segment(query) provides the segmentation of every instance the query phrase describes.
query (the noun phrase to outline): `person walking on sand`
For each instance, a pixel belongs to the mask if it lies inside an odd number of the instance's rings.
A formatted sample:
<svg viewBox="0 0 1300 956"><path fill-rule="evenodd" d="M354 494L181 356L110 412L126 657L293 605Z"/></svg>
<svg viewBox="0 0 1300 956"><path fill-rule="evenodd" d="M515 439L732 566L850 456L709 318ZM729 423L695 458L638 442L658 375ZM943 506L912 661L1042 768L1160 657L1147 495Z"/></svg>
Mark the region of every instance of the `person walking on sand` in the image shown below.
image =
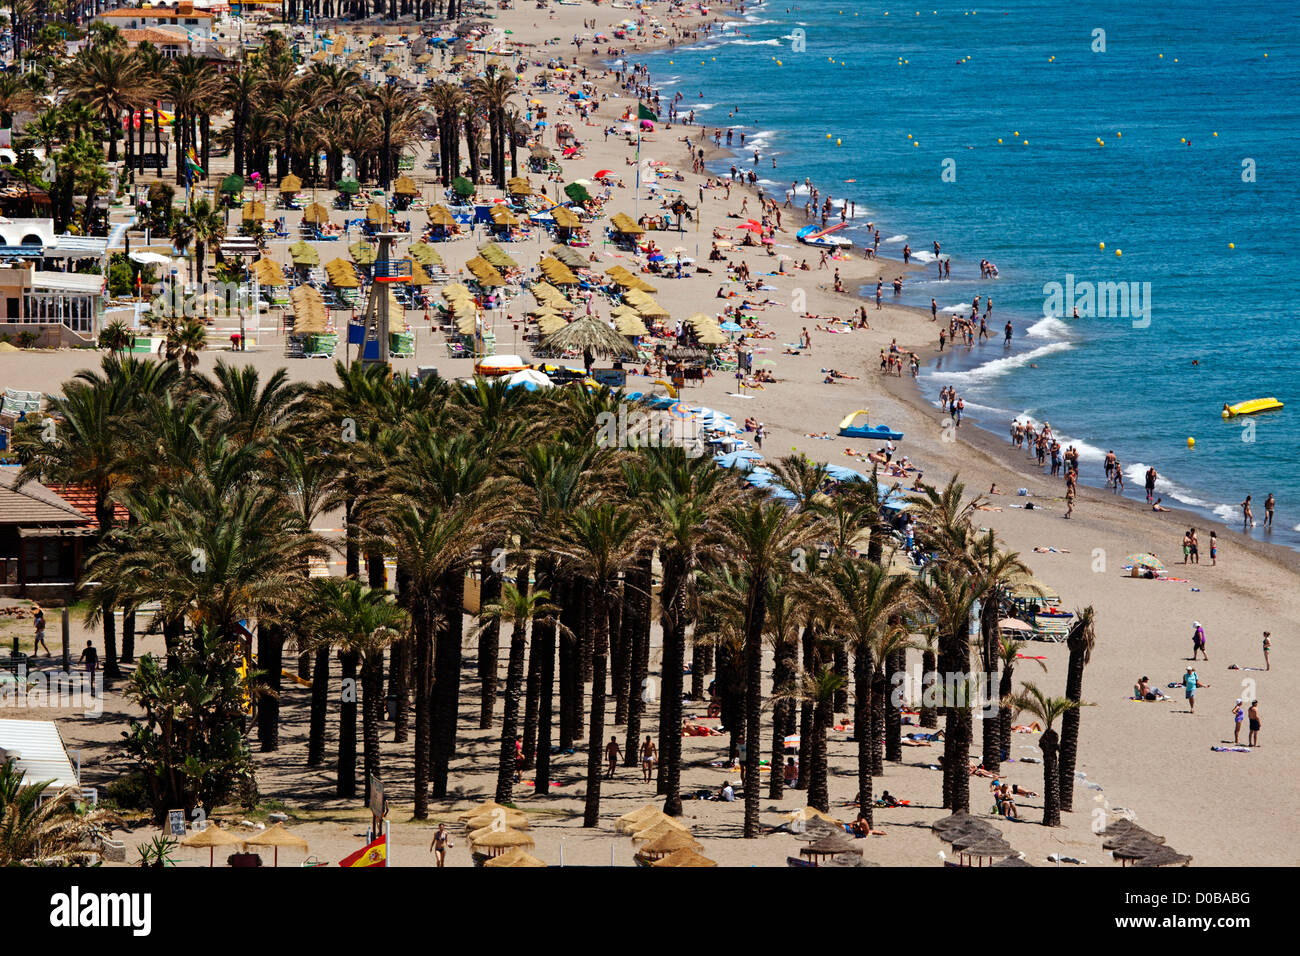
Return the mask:
<svg viewBox="0 0 1300 956"><path fill-rule="evenodd" d="M1206 640L1204 630L1199 621L1193 621L1194 631L1192 636L1193 644L1193 662L1197 659L1198 652L1202 655L1204 660L1208 662L1208 655L1206 652Z"/></svg>
<svg viewBox="0 0 1300 956"><path fill-rule="evenodd" d="M656 746L652 741L651 737L647 735L640 749L641 765L644 776L644 783L650 783L657 750Z"/></svg>
<svg viewBox="0 0 1300 956"><path fill-rule="evenodd" d="M1263 640L1262 645L1266 671L1270 670L1270 663L1269 658L1271 646L1271 633L1266 630L1263 634Z"/></svg>
<svg viewBox="0 0 1300 956"><path fill-rule="evenodd" d="M435 853L436 861L436 867L440 868L445 866L445 860L447 849L453 845L450 834L447 830L445 823L440 823L431 842L430 851Z"/></svg>
<svg viewBox="0 0 1300 956"><path fill-rule="evenodd" d="M605 750L608 766L606 776L607 779L613 779L621 754L621 749L618 744L616 737L611 736L609 743L606 745Z"/></svg>
<svg viewBox="0 0 1300 956"><path fill-rule="evenodd" d="M1145 475L1145 483L1146 497L1148 504L1152 503L1154 494L1156 480L1158 476L1154 467L1149 467Z"/></svg>
<svg viewBox="0 0 1300 956"><path fill-rule="evenodd" d="M1189 529L1188 535L1190 551L1191 564L1199 564L1199 553L1198 540L1195 527Z"/></svg>
<svg viewBox="0 0 1300 956"><path fill-rule="evenodd" d="M1237 698L1232 712L1234 719L1234 737L1233 742L1235 746L1240 744L1239 738L1241 727L1245 717L1242 700Z"/></svg>
<svg viewBox="0 0 1300 956"><path fill-rule="evenodd" d="M1256 747L1260 746L1258 742L1258 735L1261 728L1261 723L1259 713L1258 700L1253 700L1248 711L1249 730L1248 743L1248 747Z"/></svg>
<svg viewBox="0 0 1300 956"><path fill-rule="evenodd" d="M1217 532L1212 530L1210 534L1210 554L1212 566L1217 566Z"/></svg>
<svg viewBox="0 0 1300 956"><path fill-rule="evenodd" d="M1247 495L1241 506L1243 517L1243 531L1248 530L1254 527L1254 521L1251 503L1252 499L1252 495Z"/></svg>
<svg viewBox="0 0 1300 956"><path fill-rule="evenodd" d="M1198 686L1208 687L1209 686L1200 682L1196 671L1193 665L1188 665L1182 683L1185 690L1185 697L1189 704L1190 712L1194 714L1195 706L1195 696Z"/></svg>
<svg viewBox="0 0 1300 956"><path fill-rule="evenodd" d="M94 682L98 664L98 653L91 640L87 640L86 646L79 658L79 663L84 664L86 673L89 679L92 697L94 694Z"/></svg>
<svg viewBox="0 0 1300 956"><path fill-rule="evenodd" d="M932 321L937 321L937 303L936 298L932 297L931 305L932 311Z"/></svg>
<svg viewBox="0 0 1300 956"><path fill-rule="evenodd" d="M33 649L33 654L35 654L38 648L44 649L46 657L50 657L51 653L46 645L45 638L46 621L44 612L39 604L33 604L33 622L35 630L35 637Z"/></svg>
<svg viewBox="0 0 1300 956"><path fill-rule="evenodd" d="M1076 473L1072 470L1067 473L1066 483L1066 494L1067 510L1064 517L1068 519L1072 516L1076 496L1077 492L1076 487Z"/></svg>

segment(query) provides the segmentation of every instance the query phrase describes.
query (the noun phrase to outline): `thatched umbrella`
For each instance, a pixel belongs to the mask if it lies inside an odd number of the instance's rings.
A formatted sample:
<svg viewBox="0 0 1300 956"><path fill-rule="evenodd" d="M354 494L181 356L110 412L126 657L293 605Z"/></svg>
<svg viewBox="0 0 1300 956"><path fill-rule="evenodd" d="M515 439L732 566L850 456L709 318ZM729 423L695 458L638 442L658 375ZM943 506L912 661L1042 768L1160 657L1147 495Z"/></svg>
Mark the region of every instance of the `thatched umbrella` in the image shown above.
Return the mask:
<svg viewBox="0 0 1300 956"><path fill-rule="evenodd" d="M393 186L393 194L403 196L410 196L414 197L419 195L419 188L413 180L407 175L402 175L396 181Z"/></svg>
<svg viewBox="0 0 1300 956"><path fill-rule="evenodd" d="M961 858L978 860L978 866L982 867L985 859L996 859L1014 855L1016 851L1007 843L1000 839L988 837L981 840L976 840L961 846L953 845ZM963 865L970 866L969 862Z"/></svg>
<svg viewBox="0 0 1300 956"><path fill-rule="evenodd" d="M507 851L484 862L484 867L521 868L528 868L547 867L546 863L532 856L518 846Z"/></svg>
<svg viewBox="0 0 1300 956"><path fill-rule="evenodd" d="M651 821L631 834L633 842L648 843L669 832L680 832L689 833L690 831L688 827L669 818Z"/></svg>
<svg viewBox="0 0 1300 956"><path fill-rule="evenodd" d="M718 864L690 848L683 848L658 859L650 863L651 867L671 868L688 867L716 867Z"/></svg>
<svg viewBox="0 0 1300 956"><path fill-rule="evenodd" d="M843 853L852 853L860 855L862 851L842 830L825 834L799 850L800 856L808 856L815 865L823 858L827 859Z"/></svg>
<svg viewBox="0 0 1300 956"><path fill-rule="evenodd" d="M457 820L463 822L496 809L511 809L490 799L476 806L462 812L457 815Z"/></svg>
<svg viewBox="0 0 1300 956"><path fill-rule="evenodd" d="M224 830L215 823L210 823L202 830L193 832L180 841L180 846L193 847L207 847L210 851L210 868L214 865L213 858L213 850L219 846L241 846L245 841L236 835Z"/></svg>
<svg viewBox="0 0 1300 956"><path fill-rule="evenodd" d="M280 192L284 194L293 194L302 190L302 183L300 178L292 174L288 174L280 181L279 188Z"/></svg>
<svg viewBox="0 0 1300 956"><path fill-rule="evenodd" d="M654 817L658 814L663 814L660 806L656 804L648 804L621 816L615 821L615 831L634 830L638 828L630 825L647 818Z"/></svg>
<svg viewBox="0 0 1300 956"><path fill-rule="evenodd" d="M1030 867L1034 866L1022 857L1015 855L1005 857L992 864L991 867L1000 867L1004 868L1017 867Z"/></svg>
<svg viewBox="0 0 1300 956"><path fill-rule="evenodd" d="M1123 867L1132 863L1153 855L1159 851L1169 849L1162 844L1154 841L1136 837L1133 839L1122 842L1111 848L1113 858L1120 860Z"/></svg>
<svg viewBox="0 0 1300 956"><path fill-rule="evenodd" d="M1162 844L1166 842L1164 837L1151 833L1143 828L1136 826L1121 832L1112 834L1104 834L1103 849L1109 850L1129 844L1141 844L1145 843Z"/></svg>
<svg viewBox="0 0 1300 956"><path fill-rule="evenodd" d="M664 857L673 852L686 848L698 850L703 848L689 833L673 830L663 834L641 847L637 855L644 860L651 861Z"/></svg>
<svg viewBox="0 0 1300 956"><path fill-rule="evenodd" d="M274 849L273 866L278 866L278 850L280 846L293 847L299 848L305 852L308 848L307 841L288 830L282 822L278 822L261 833L245 841L247 846L272 846Z"/></svg>
<svg viewBox="0 0 1300 956"><path fill-rule="evenodd" d="M622 335L594 316L587 315L577 319L558 331L546 337L542 344L546 350L559 352L574 350L581 351L585 355L598 354L606 357L635 359L638 351Z"/></svg>
<svg viewBox="0 0 1300 956"><path fill-rule="evenodd" d="M424 266L442 265L443 261L439 253L426 243L422 242L417 242L410 245L408 252L412 259Z"/></svg>
<svg viewBox="0 0 1300 956"><path fill-rule="evenodd" d="M948 835L943 838L951 844L954 850L960 851L969 846L973 846L991 840L1001 840L1003 836L997 831L990 828L970 827Z"/></svg>
<svg viewBox="0 0 1300 956"><path fill-rule="evenodd" d="M862 857L853 853L846 853L832 857L830 860L818 865L825 867L868 867L879 868L882 864L866 860Z"/></svg>
<svg viewBox="0 0 1300 956"><path fill-rule="evenodd" d="M1133 866L1144 867L1188 866L1192 861L1192 856L1179 853L1170 847L1166 846L1161 846L1153 852L1135 862Z"/></svg>
<svg viewBox="0 0 1300 956"><path fill-rule="evenodd" d="M514 847L529 848L535 847L535 840L529 834L511 828L495 829L489 827L475 831L469 835L469 840L476 852L484 852L486 856L495 857Z"/></svg>
<svg viewBox="0 0 1300 956"><path fill-rule="evenodd" d="M526 831L529 827L528 819L522 811L497 808L469 819L465 824L468 830L477 830L494 826L505 826Z"/></svg>
<svg viewBox="0 0 1300 956"><path fill-rule="evenodd" d="M314 225L320 225L328 222L330 218L330 214L327 208L319 203L313 203L304 208L303 220L309 224Z"/></svg>
<svg viewBox="0 0 1300 956"><path fill-rule="evenodd" d="M319 252L310 244L300 239L289 246L288 251L295 266L315 266L320 264Z"/></svg>
<svg viewBox="0 0 1300 956"><path fill-rule="evenodd" d="M802 830L795 833L796 838L808 842L814 842L829 834L840 834L844 833L843 825L818 818L811 818L804 822ZM793 826L796 820L786 826Z"/></svg>

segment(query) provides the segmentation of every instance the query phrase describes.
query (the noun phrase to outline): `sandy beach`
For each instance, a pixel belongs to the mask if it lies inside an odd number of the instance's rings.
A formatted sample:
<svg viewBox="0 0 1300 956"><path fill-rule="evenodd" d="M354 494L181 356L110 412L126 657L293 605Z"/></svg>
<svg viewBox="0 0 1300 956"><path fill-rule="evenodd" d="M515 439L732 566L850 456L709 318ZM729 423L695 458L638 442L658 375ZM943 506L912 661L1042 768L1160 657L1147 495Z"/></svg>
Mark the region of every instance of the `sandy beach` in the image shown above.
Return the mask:
<svg viewBox="0 0 1300 956"><path fill-rule="evenodd" d="M905 434L898 447L934 486L960 475L969 495L999 489L978 516L1058 594L1065 609L1095 608L1097 643L1084 678L1077 791L1061 828L1040 827L1041 798L1024 798L1020 821L995 819L1006 839L1034 865L1047 865L1050 853L1077 859L1079 866L1119 868L1093 830L1098 813L1129 816L1205 866L1289 866L1300 861L1289 834L1300 808L1296 787L1298 713L1281 693L1300 673L1288 646L1300 613L1300 556L1218 527L1218 564L1182 565L1179 540L1200 518L1185 512L1152 513L1139 486L1120 496L1083 485L1071 519L1065 520L1064 485L1007 442L1004 422L981 432L969 418L956 428L910 378L881 375L879 355L892 344L930 360L939 331L928 313L891 304L890 281L916 269L885 258L866 260L858 248L818 269L818 253L794 240L803 210L785 207L773 250L789 262L740 245L736 225L757 210L757 194L737 183L728 192L692 169L686 139L699 148L702 128L663 122L640 140L640 153L678 169L680 178L659 180L699 207L683 229L651 233L661 248L680 246L710 271L681 279L655 277L656 299L675 318L722 309L718 287L734 288L721 263L707 261L715 229L737 241L725 254L773 289L747 294L772 303L752 310L772 338L751 340L777 381L737 397L735 378L717 373L683 390L682 400L763 422L767 458L793 453L869 472L874 443L835 436L841 418L858 408ZM262 801L282 807L317 859L332 864L361 845L369 818L359 802L334 798L332 767L305 767L309 690L287 685L278 752L254 753ZM556 756L552 793L541 797L517 786L537 846L531 853L550 864L631 865L634 846L613 828L616 817L657 799L636 768L624 767L604 785L600 827L582 828L586 751ZM392 866L431 866L431 826L493 795L496 777L497 732L477 730L478 681L467 674L462 683L458 753L450 768L454 798L434 803L431 822L412 820L412 748L392 743L391 724L381 730L392 826ZM600 93L599 106L584 125L563 92L535 91L531 66L518 99L541 99L553 121L572 123L584 147L582 157L562 162L565 183L610 168L618 180L591 231L598 270L635 263L600 237L610 215L661 212L659 200L633 186L635 145L624 135L603 136L638 99L620 88L602 61L583 52L583 63ZM874 783L910 805L875 811L883 835L861 841L866 859L888 866L935 866L943 848L928 826L942 815L936 748L910 747ZM686 800L684 815L708 856L724 866L784 866L802 845L789 833L742 839L743 804ZM572 34L610 33L631 9L586 3L497 11L495 23L523 42L566 37L563 43L526 48L526 60L573 56ZM81 753L84 784L104 788L124 770L117 748L129 709L117 684L97 716L47 710L30 716L58 717L68 748ZM61 383L100 360L90 349L0 352L0 384L57 394ZM246 351L234 352L214 340L200 356L198 372L210 372L217 360L251 364L264 374L283 367L294 381L332 379L333 362L286 358L284 335L266 328ZM447 379L473 375L472 360L448 358L444 334L414 309L404 316L415 333L416 355L392 362L403 373L431 364ZM683 793L718 789L735 771L709 765L725 755L726 737L683 739ZM856 746L844 730L830 733L831 812L847 821L854 817ZM1068 653L1063 642L1028 645L1047 670L1022 660L1016 676L1063 695ZM1015 734L1002 780L1042 790L1037 733ZM1260 700L1262 745L1248 752L1211 750L1231 743L1235 699ZM1189 713L1180 686L1195 621L1202 623L1212 655L1197 664L1203 683L1195 713ZM493 319L499 351L529 354L515 327L532 300L523 294ZM436 244L448 272L458 274L486 237L475 236ZM527 275L555 242L537 229L532 238L506 247ZM1166 561L1168 580L1129 578L1124 557L1151 551ZM410 174L430 202L442 201L423 143ZM806 802L806 793L788 790L779 804L762 799L764 823L774 825ZM1132 701L1133 684L1145 674L1172 699L1166 702ZM870 328L823 332L831 315L849 319L864 305ZM456 823L447 865L470 866L463 829ZM990 818L986 781L971 781L971 811ZM670 33L698 25L697 18L659 13ZM652 633L650 673L660 675L662 640L657 624ZM343 240L315 243L324 261L347 252ZM1262 632L1271 631L1275 672L1263 670ZM128 844L141 844L158 832L143 822L127 833ZM343 516L331 512L317 526L336 541ZM854 292L885 280L884 306ZM782 351L807 328L813 344L796 356ZM289 239L269 242L267 255L287 264ZM629 390L649 391L657 375L629 375ZM423 209L401 214L417 235L427 222ZM137 651L163 652L160 635L137 640ZM181 850L184 865L207 866L206 853ZM96 635L76 619L72 647ZM266 822L231 810L222 824ZM649 709L642 733L658 732L658 708ZM531 173L532 185L549 193L561 186ZM294 238L301 211L281 211ZM781 168L769 176L802 181L800 170ZM503 627L499 659L503 676L509 637ZM30 636L16 620L0 636ZM280 865L299 865L304 854L286 851ZM333 753L337 715L331 710L328 751ZM709 138L702 143L708 158L724 155ZM712 7L710 21L725 20L729 6ZM690 702L684 713L704 715L704 703ZM554 150L553 122L540 141ZM848 292L832 291L835 269ZM919 652L909 653L908 669L920 668ZM850 377L825 383L829 368ZM465 665L477 654L467 635ZM217 164L209 183L230 171Z"/></svg>

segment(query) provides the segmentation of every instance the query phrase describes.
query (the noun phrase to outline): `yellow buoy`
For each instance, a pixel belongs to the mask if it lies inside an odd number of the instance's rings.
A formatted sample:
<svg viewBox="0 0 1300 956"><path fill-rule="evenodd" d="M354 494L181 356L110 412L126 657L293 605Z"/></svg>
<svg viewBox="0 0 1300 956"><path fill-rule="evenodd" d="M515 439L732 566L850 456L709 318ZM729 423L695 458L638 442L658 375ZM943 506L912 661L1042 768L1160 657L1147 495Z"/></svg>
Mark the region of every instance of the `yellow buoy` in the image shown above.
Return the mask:
<svg viewBox="0 0 1300 956"><path fill-rule="evenodd" d="M1195 447L1195 441L1194 437L1187 437L1187 444L1189 448Z"/></svg>
<svg viewBox="0 0 1300 956"><path fill-rule="evenodd" d="M827 140L832 138L832 134L828 132L826 135Z"/></svg>
<svg viewBox="0 0 1300 956"><path fill-rule="evenodd" d="M1184 137L1180 139L1180 143L1181 142L1185 144L1186 142L1186 138Z"/></svg>
<svg viewBox="0 0 1300 956"><path fill-rule="evenodd" d="M914 146L917 147L919 147L919 142L914 142Z"/></svg>
<svg viewBox="0 0 1300 956"><path fill-rule="evenodd" d="M907 137L909 140L913 138L913 134L907 134Z"/></svg>
<svg viewBox="0 0 1300 956"><path fill-rule="evenodd" d="M1115 254L1118 257L1122 256L1122 249L1116 249Z"/></svg>
<svg viewBox="0 0 1300 956"><path fill-rule="evenodd" d="M836 146L840 146L842 143L841 139L837 138L836 141Z"/></svg>
<svg viewBox="0 0 1300 956"><path fill-rule="evenodd" d="M1103 242L1099 242L1099 249L1104 251L1105 247L1105 243Z"/></svg>
<svg viewBox="0 0 1300 956"><path fill-rule="evenodd" d="M1231 249L1235 249L1235 243L1230 242L1229 244L1229 248Z"/></svg>
<svg viewBox="0 0 1300 956"><path fill-rule="evenodd" d="M1016 131L1012 134L1016 137L1019 137L1020 135L1018 131Z"/></svg>
<svg viewBox="0 0 1300 956"><path fill-rule="evenodd" d="M1216 131L1212 133L1213 138L1214 137L1217 137L1217 131Z"/></svg>
<svg viewBox="0 0 1300 956"><path fill-rule="evenodd" d="M1002 138L999 138L997 142L1000 144L1004 143L1003 142Z"/></svg>

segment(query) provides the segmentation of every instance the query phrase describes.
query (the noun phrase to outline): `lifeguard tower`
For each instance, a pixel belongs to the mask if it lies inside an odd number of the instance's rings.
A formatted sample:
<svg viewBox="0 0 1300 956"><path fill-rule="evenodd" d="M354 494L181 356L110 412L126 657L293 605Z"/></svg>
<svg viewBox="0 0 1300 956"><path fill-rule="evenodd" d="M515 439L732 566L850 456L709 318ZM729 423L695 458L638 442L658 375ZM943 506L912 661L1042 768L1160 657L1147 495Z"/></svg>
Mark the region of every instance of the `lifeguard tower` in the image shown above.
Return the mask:
<svg viewBox="0 0 1300 956"><path fill-rule="evenodd" d="M389 364L390 338L390 306L389 283L409 283L412 278L412 259L396 257L394 247L397 242L409 237L407 233L384 232L375 234L378 245L377 257L373 267L373 283L363 320L363 327L358 358L364 365Z"/></svg>

